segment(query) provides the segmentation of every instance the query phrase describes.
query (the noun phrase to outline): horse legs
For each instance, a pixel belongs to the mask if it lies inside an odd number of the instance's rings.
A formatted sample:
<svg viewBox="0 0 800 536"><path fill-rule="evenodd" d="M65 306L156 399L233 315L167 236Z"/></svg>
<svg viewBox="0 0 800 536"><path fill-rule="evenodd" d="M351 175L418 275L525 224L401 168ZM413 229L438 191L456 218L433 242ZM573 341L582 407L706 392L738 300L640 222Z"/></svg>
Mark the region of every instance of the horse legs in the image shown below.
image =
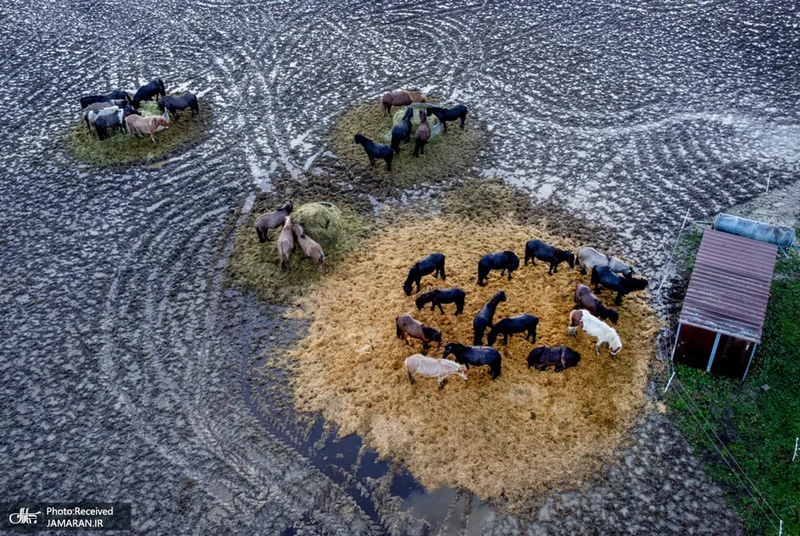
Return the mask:
<svg viewBox="0 0 800 536"><path fill-rule="evenodd" d="M503 334L504 339L504 343L503 341L504 346L507 345L508 341L508 339L509 335L506 333Z"/></svg>
<svg viewBox="0 0 800 536"><path fill-rule="evenodd" d="M466 112L459 118L461 119L460 128L462 131L464 128L466 117Z"/></svg>
<svg viewBox="0 0 800 536"><path fill-rule="evenodd" d="M512 270L509 270L507 273L507 277L509 281L512 280Z"/></svg>
<svg viewBox="0 0 800 536"><path fill-rule="evenodd" d="M419 139L416 139L415 142L415 147L413 152L413 156L418 158L421 145L421 143Z"/></svg>
<svg viewBox="0 0 800 536"><path fill-rule="evenodd" d="M369 158L371 167L373 167L375 163L375 159L373 155L369 154L368 156Z"/></svg>
<svg viewBox="0 0 800 536"><path fill-rule="evenodd" d="M623 292L619 291L615 300L615 304L617 305L621 305L622 302Z"/></svg>
<svg viewBox="0 0 800 536"><path fill-rule="evenodd" d="M464 304L464 300L458 300L460 301L456 302L457 308L455 315L457 315L463 312Z"/></svg>
<svg viewBox="0 0 800 536"><path fill-rule="evenodd" d="M444 312L440 302L435 302L435 305L438 306L439 309L442 315L444 315ZM433 307L432 310L433 312Z"/></svg>
<svg viewBox="0 0 800 536"><path fill-rule="evenodd" d="M447 379L445 376L444 378L440 378L438 382L438 388L440 391L445 383L446 383Z"/></svg>
<svg viewBox="0 0 800 536"><path fill-rule="evenodd" d="M387 171L391 171L391 163L392 159L390 158L385 158L385 160L387 167Z"/></svg>
<svg viewBox="0 0 800 536"><path fill-rule="evenodd" d="M602 341L598 339L598 341L596 347L596 355L598 355L600 354L599 350L602 344Z"/></svg>

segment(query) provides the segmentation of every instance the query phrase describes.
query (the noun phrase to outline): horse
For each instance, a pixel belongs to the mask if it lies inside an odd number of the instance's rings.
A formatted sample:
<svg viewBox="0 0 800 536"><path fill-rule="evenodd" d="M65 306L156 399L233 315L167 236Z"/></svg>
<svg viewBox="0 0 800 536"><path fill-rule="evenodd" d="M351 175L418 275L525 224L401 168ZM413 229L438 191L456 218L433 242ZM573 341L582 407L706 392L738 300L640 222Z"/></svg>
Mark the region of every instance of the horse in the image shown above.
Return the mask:
<svg viewBox="0 0 800 536"><path fill-rule="evenodd" d="M622 345L621 340L615 329L612 328L599 319L595 317L587 309L573 310L570 314L570 326L568 329L568 335L576 336L579 326L589 335L597 338L596 353L599 356L599 350L602 344L607 344L611 355L616 355L621 351Z"/></svg>
<svg viewBox="0 0 800 536"><path fill-rule="evenodd" d="M507 276L510 281L512 278L512 272L519 268L519 257L511 251L504 251L485 255L479 260L478 267L478 285L485 286L485 281L489 275L490 271L500 269L502 277L507 270Z"/></svg>
<svg viewBox="0 0 800 536"><path fill-rule="evenodd" d="M589 311L594 315L601 319L609 319L613 324L617 324L619 316L617 311L606 307L602 303L591 291L588 286L581 284L577 284L575 290L574 299L575 305L574 309L585 309Z"/></svg>
<svg viewBox="0 0 800 536"><path fill-rule="evenodd" d="M413 108L407 108L402 120L399 124L393 127L391 131L391 149L397 154L399 154L400 148L400 142L403 141L407 142L410 140L411 126L411 118L413 115Z"/></svg>
<svg viewBox="0 0 800 536"><path fill-rule="evenodd" d="M592 269L591 282L594 287L594 293L599 292L599 284L614 292L618 292L615 301L616 306L621 304L623 296L631 292L639 290L644 290L648 284L647 278L624 278L615 274L609 266L596 266Z"/></svg>
<svg viewBox="0 0 800 536"><path fill-rule="evenodd" d="M434 106L427 107L428 116L436 116L439 121L443 125L443 129L447 131L447 121L453 121L460 118L460 129L463 130L468 110L466 106L462 105L458 105L448 109Z"/></svg>
<svg viewBox="0 0 800 536"><path fill-rule="evenodd" d="M392 106L406 106L412 103L426 103L426 97L418 92L403 90L401 92L395 93L388 93L383 96L381 102L382 111L384 116L388 115L391 111Z"/></svg>
<svg viewBox="0 0 800 536"><path fill-rule="evenodd" d="M165 129L169 129L167 119L162 116L155 116L143 117L134 113L127 116L125 120L128 129L131 135L137 137L141 133L148 133L153 143L157 143L154 134L159 127L163 127Z"/></svg>
<svg viewBox="0 0 800 536"><path fill-rule="evenodd" d="M197 116L199 113L199 107L196 96L191 93L187 92L179 96L165 96L157 101L158 108L162 113L166 110L177 120L179 116L178 110L190 109L192 116Z"/></svg>
<svg viewBox="0 0 800 536"><path fill-rule="evenodd" d="M473 320L474 338L473 346L481 346L483 342L483 337L486 327L494 328L493 319L494 314L499 303L507 301L505 292L501 290L495 293L493 297L483 306Z"/></svg>
<svg viewBox="0 0 800 536"><path fill-rule="evenodd" d="M410 315L404 315L396 317L396 331L397 337L402 339L409 345L406 335L421 340L423 345L423 355L427 352L431 342L436 342L436 352L438 353L442 340L440 332L416 320Z"/></svg>
<svg viewBox="0 0 800 536"><path fill-rule="evenodd" d="M92 128L93 128L98 118L102 116L116 114L120 110L120 106L113 105L99 109L85 109L83 115L89 131L90 135L94 135Z"/></svg>
<svg viewBox="0 0 800 536"><path fill-rule="evenodd" d="M565 346L559 346L553 347L541 346L533 349L529 354L527 358L528 369L532 366L538 370L543 371L547 370L552 364L555 368L555 372L560 372L567 368L576 366L581 358L579 353Z"/></svg>
<svg viewBox="0 0 800 536"><path fill-rule="evenodd" d="M536 331L539 321L538 317L528 314L525 314L503 319L496 323L487 336L487 341L489 346L493 346L496 341L498 335L503 335L504 339L503 345L507 345L508 337L516 333L526 333L525 339L530 341L531 343L535 343L536 337Z"/></svg>
<svg viewBox="0 0 800 536"><path fill-rule="evenodd" d="M405 359L405 366L409 380L412 385L415 384L414 375L419 374L425 377L438 379L438 389L441 390L444 383L450 375L457 375L467 381L467 367L449 360L432 358L419 354L415 354Z"/></svg>
<svg viewBox="0 0 800 536"><path fill-rule="evenodd" d="M454 287L446 290L436 289L416 297L415 303L419 311L429 302L431 303L431 311L434 311L437 306L440 310L441 314L445 314L440 304L456 303L456 307L455 316L463 312L466 293L460 288Z"/></svg>
<svg viewBox="0 0 800 536"><path fill-rule="evenodd" d="M492 380L496 379L501 373L501 364L502 358L500 352L493 348L481 346L467 346L456 343L447 343L445 347L442 360L445 360L449 355L453 355L457 363L465 365L468 371L470 365L475 366L481 366L485 365L489 366Z"/></svg>
<svg viewBox="0 0 800 536"><path fill-rule="evenodd" d="M109 131L115 128L119 130L124 130L126 123L126 118L135 112L132 107L127 104L124 108L116 110L114 113L100 116L96 119L94 125L99 140L108 139L110 136Z"/></svg>
<svg viewBox="0 0 800 536"><path fill-rule="evenodd" d="M293 228L290 216L287 216L282 230L276 242L276 245L280 262L281 271L287 270L291 254L294 248Z"/></svg>
<svg viewBox="0 0 800 536"><path fill-rule="evenodd" d="M84 115L91 110L96 112L105 109L115 107L122 108L129 104L129 101L122 99L111 99L113 100L92 103L85 107L84 108Z"/></svg>
<svg viewBox="0 0 800 536"><path fill-rule="evenodd" d="M267 241L269 230L283 226L286 219L293 210L293 206L291 201L289 201L274 212L260 215L256 220L254 224L260 242L263 243Z"/></svg>
<svg viewBox="0 0 800 536"><path fill-rule="evenodd" d="M161 95L162 97L166 97L165 85L163 81L159 79L155 79L150 82L142 86L137 90L132 103L134 108L138 110L140 103L145 100L149 100L155 96Z"/></svg>
<svg viewBox="0 0 800 536"><path fill-rule="evenodd" d="M121 90L114 90L105 95L93 95L81 97L80 99L81 109L86 108L90 105L96 103L107 102L113 100L121 100L127 103L133 103L130 94Z"/></svg>
<svg viewBox="0 0 800 536"><path fill-rule="evenodd" d="M310 258L316 261L318 266L318 271L326 272L326 263L324 253L320 245L304 233L302 226L298 223L293 223L292 226L295 237L305 257Z"/></svg>
<svg viewBox="0 0 800 536"><path fill-rule="evenodd" d="M557 268L560 263L566 261L571 269L574 269L575 255L569 251L560 249L549 245L537 239L528 241L526 244L524 265L527 265L530 259L535 267L537 259L550 263L550 269L547 275L552 275L553 272L557 272Z"/></svg>
<svg viewBox="0 0 800 536"><path fill-rule="evenodd" d="M427 120L427 114L423 109L420 113L420 123L416 130L415 139L415 148L413 154L414 157L418 157L420 153L424 155L424 147L430 138L431 132L430 126Z"/></svg>
<svg viewBox="0 0 800 536"><path fill-rule="evenodd" d="M432 253L412 266L403 285L403 289L406 295L410 296L412 292L412 286L415 281L417 289L416 292L420 292L420 281L423 276L433 273L435 278L441 278L442 282L446 280L445 267L445 256L440 253Z"/></svg>
<svg viewBox="0 0 800 536"><path fill-rule="evenodd" d="M627 278L633 277L633 268L616 257L610 257L601 253L594 249L589 247L585 247L578 250L577 257L578 264L581 270L581 274L586 275L588 269L590 273L595 266L609 266L613 272L620 274Z"/></svg>
<svg viewBox="0 0 800 536"><path fill-rule="evenodd" d="M354 144L361 144L368 156L370 161L370 165L374 166L376 158L381 158L385 160L387 168L387 171L391 171L391 165L394 154L391 147L381 144L377 144L368 138L360 134L355 134L354 139Z"/></svg>

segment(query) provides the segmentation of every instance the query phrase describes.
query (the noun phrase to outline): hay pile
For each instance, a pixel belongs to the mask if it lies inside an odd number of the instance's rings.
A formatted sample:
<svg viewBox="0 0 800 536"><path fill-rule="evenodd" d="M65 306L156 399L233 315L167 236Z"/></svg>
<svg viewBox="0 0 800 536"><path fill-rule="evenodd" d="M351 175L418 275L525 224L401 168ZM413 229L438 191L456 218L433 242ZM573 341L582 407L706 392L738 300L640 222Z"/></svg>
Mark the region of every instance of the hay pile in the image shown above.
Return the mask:
<svg viewBox="0 0 800 536"><path fill-rule="evenodd" d="M155 133L158 143L154 144L147 135L138 139L123 133L114 131L109 139L103 140L91 136L82 117L76 127L68 136L67 143L76 159L88 163L104 167L137 163L152 162L165 157L167 154L180 146L200 141L211 123L211 113L205 102L200 102L200 111L197 117L192 117L188 110L182 111L178 120L170 119L169 129ZM143 116L160 115L156 102L141 102L139 113Z"/></svg>
<svg viewBox="0 0 800 536"><path fill-rule="evenodd" d="M358 132L378 143L389 145L394 118L399 114L398 123L406 107L394 108L391 115L383 117L379 101L359 105L347 111L337 122L330 139L333 150L347 165L362 173L368 173L402 186L407 186L424 182L462 175L472 167L479 149L479 126L472 116L468 116L464 131L460 130L457 123L450 123L446 134L442 134L432 138L425 148L425 154L416 159L412 155L414 147L413 134L411 142L401 144L400 154L394 157L391 172L386 171L385 162L377 159L375 167L370 167L368 158L362 146L353 143L353 136ZM419 123L418 112L415 112L412 122L412 132Z"/></svg>
<svg viewBox="0 0 800 536"><path fill-rule="evenodd" d="M270 303L287 303L309 289L311 285L325 276L318 271L316 263L304 257L297 245L291 258L289 268L286 272L281 271L275 242L281 229L271 229L268 242L260 243L253 225L257 217L265 212L271 212L276 207L257 207L244 221L236 236L227 267L228 283L252 291ZM325 254L328 272L335 271L342 259L359 244L366 231L366 223L350 209L323 205L318 203L309 203L296 207L291 215L293 220L301 223L306 234L322 246Z"/></svg>
<svg viewBox="0 0 800 536"><path fill-rule="evenodd" d="M328 280L298 302L312 319L307 336L291 354L296 405L304 411L318 411L341 426L341 434L358 433L383 456L398 459L429 489L444 485L469 489L482 497L525 498L552 485L577 483L617 447L642 404L648 365L654 355L655 316L642 297L629 295L620 309L619 332L624 345L622 353L612 359L607 350L595 357L593 341L582 333L577 340L566 335L574 285L589 278L565 266L550 278L544 265L521 267L511 282L493 272L485 288L475 285L477 260L484 253L513 248L522 258L526 241L536 236L554 245L576 249L576 245L515 224L473 225L463 220L436 220L416 223L382 232L366 241ZM409 384L402 364L405 358L420 351L420 343L408 347L395 336L394 317L407 312L442 331L444 341L472 342L472 316L499 289L505 289L509 301L499 305L495 319L527 312L540 317L537 344L570 346L582 354L580 365L560 373L527 369L526 358L533 346L518 334L503 351L503 374L492 382L485 367L470 370L468 382L453 376L440 392L434 379L419 378L415 386ZM404 296L401 287L410 264L434 251L446 254L447 282L424 277L422 290L458 286L468 291L464 316L454 317L454 305L445 306L446 316L429 310L416 311L412 297ZM609 301L612 297L605 291L600 298Z"/></svg>

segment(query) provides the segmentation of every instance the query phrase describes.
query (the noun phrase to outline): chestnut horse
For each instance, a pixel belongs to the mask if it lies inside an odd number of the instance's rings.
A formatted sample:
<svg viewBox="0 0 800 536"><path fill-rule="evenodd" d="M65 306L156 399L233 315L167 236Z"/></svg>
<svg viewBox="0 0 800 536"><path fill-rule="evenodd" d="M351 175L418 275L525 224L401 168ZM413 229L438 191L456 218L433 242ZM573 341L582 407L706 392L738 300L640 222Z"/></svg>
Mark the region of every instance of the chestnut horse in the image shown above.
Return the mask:
<svg viewBox="0 0 800 536"><path fill-rule="evenodd" d="M418 92L407 90L402 90L401 92L395 93L388 93L383 96L381 102L382 111L384 116L388 115L391 111L392 106L405 106L414 103L426 103L426 97Z"/></svg>

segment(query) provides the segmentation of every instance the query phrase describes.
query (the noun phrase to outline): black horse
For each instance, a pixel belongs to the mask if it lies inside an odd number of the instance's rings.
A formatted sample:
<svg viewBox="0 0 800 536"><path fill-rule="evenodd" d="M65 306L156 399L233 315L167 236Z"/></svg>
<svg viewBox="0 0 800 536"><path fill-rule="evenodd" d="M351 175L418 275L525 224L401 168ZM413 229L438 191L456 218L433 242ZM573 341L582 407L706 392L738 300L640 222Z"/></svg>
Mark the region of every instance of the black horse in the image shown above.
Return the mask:
<svg viewBox="0 0 800 536"><path fill-rule="evenodd" d="M385 160L387 167L387 171L391 171L391 165L394 154L389 146L375 143L361 134L355 134L354 139L354 144L358 144L362 145L369 158L371 166L374 166L376 158L381 158Z"/></svg>
<svg viewBox="0 0 800 536"><path fill-rule="evenodd" d="M467 346L456 343L449 343L445 345L443 359L447 358L451 353L454 356L457 363L462 364L469 368L470 365L475 366L479 366L486 365L490 367L490 372L492 380L496 379L501 373L501 362L502 358L500 352L491 347L475 346Z"/></svg>
<svg viewBox="0 0 800 536"><path fill-rule="evenodd" d="M400 146L400 142L403 141L407 142L410 141L411 125L411 118L413 114L413 108L408 107L401 122L392 128L391 135L391 148L395 153L399 154Z"/></svg>
<svg viewBox="0 0 800 536"><path fill-rule="evenodd" d="M622 297L631 292L645 289L649 283L646 278L629 278L621 277L612 271L609 266L595 266L592 271L591 278L591 284L594 285L594 293L599 292L599 284L617 294L615 304L620 305L622 301Z"/></svg>
<svg viewBox="0 0 800 536"><path fill-rule="evenodd" d="M500 269L502 277L507 270L508 279L511 280L513 271L519 268L520 262L518 256L511 251L504 251L485 255L479 260L478 267L478 283L481 287L485 285L485 281L491 271Z"/></svg>
<svg viewBox="0 0 800 536"><path fill-rule="evenodd" d="M132 102L131 96L127 92L120 90L114 90L105 95L99 95L85 96L80 98L81 108L85 108L93 103L106 102L113 100L123 100L128 103Z"/></svg>
<svg viewBox="0 0 800 536"><path fill-rule="evenodd" d="M455 316L463 312L466 293L461 289L457 287L447 289L438 289L422 294L416 298L415 302L418 310L421 310L429 301L431 304L431 312L438 306L440 310L441 314L445 314L440 304L456 303L456 309Z"/></svg>
<svg viewBox="0 0 800 536"><path fill-rule="evenodd" d="M446 278L445 269L445 256L440 253L432 253L412 266L403 285L403 289L406 295L410 296L412 292L412 284L415 283L417 288L416 292L420 292L420 281L423 276L433 273L435 278L440 277L443 282Z"/></svg>
<svg viewBox="0 0 800 536"><path fill-rule="evenodd" d="M125 127L125 118L135 112L131 106L125 106L124 108L112 114L100 116L96 119L94 124L98 139L103 140L110 138L110 132L112 129L123 130Z"/></svg>
<svg viewBox="0 0 800 536"><path fill-rule="evenodd" d="M569 251L560 249L549 245L537 239L526 242L525 258L524 263L526 266L531 259L533 265L536 265L535 259L539 259L550 263L550 269L547 275L552 275L553 272L557 272L557 267L559 263L566 261L571 269L574 269L575 255Z"/></svg>
<svg viewBox="0 0 800 536"><path fill-rule="evenodd" d="M190 109L192 115L195 116L199 114L199 107L196 96L193 94L188 92L178 96L165 96L157 101L158 107L162 113L166 110L177 120L179 116L178 110Z"/></svg>
<svg viewBox="0 0 800 536"><path fill-rule="evenodd" d="M555 365L555 372L560 372L566 368L573 367L577 365L581 358L579 353L565 346L558 346L554 347L540 346L532 350L527 358L528 368L532 366L538 370L542 371L547 370L548 366Z"/></svg>
<svg viewBox="0 0 800 536"><path fill-rule="evenodd" d="M531 343L535 343L536 337L536 331L539 321L538 317L528 314L505 318L496 323L489 333L487 339L489 347L494 345L498 335L503 335L504 339L503 345L507 345L509 335L517 333L526 333L525 339L530 341Z"/></svg>
<svg viewBox="0 0 800 536"><path fill-rule="evenodd" d="M445 131L447 130L447 121L454 121L460 118L460 129L463 130L468 110L466 106L462 105L457 105L449 109L433 106L427 108L427 112L429 116L434 115L441 122Z"/></svg>
<svg viewBox="0 0 800 536"><path fill-rule="evenodd" d="M495 293L493 297L480 309L479 313L475 316L473 321L474 337L473 345L478 346L483 345L483 337L486 327L493 328L493 319L498 303L506 301L506 294L502 290Z"/></svg>
<svg viewBox="0 0 800 536"><path fill-rule="evenodd" d="M161 95L162 97L166 97L165 85L163 81L159 79L155 79L150 82L140 87L137 91L133 99L133 107L138 110L139 106L142 101L149 100L155 96Z"/></svg>

